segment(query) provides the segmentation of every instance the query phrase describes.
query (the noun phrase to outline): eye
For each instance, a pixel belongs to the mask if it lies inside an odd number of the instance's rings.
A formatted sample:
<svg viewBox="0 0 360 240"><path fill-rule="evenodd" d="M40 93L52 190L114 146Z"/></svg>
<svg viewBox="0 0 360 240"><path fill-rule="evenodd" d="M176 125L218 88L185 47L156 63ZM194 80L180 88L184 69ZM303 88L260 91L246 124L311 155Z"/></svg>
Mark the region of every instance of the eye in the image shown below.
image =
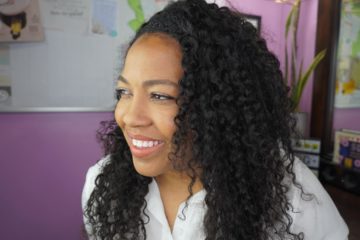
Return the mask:
<svg viewBox="0 0 360 240"><path fill-rule="evenodd" d="M161 101L170 100L174 100L175 98L171 96L165 94L155 93L151 93L151 98L152 100Z"/></svg>
<svg viewBox="0 0 360 240"><path fill-rule="evenodd" d="M120 88L116 89L116 96L117 100L120 100L122 98L126 98L131 96L132 95L130 91L128 89L124 88Z"/></svg>

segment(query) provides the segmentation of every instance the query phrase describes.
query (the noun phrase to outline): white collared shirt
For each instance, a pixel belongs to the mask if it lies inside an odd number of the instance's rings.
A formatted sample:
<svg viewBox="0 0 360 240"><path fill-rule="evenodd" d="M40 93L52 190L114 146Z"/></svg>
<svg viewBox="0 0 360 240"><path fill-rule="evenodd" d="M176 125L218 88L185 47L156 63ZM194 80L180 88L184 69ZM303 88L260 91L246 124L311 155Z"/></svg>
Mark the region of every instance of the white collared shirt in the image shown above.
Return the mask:
<svg viewBox="0 0 360 240"><path fill-rule="evenodd" d="M188 201L188 205L185 209L185 202L181 203L178 209L177 216L175 220L172 233L171 232L165 213L158 186L154 179L149 185L149 192L146 197L147 205L146 213L150 216L150 220L149 224L145 225L148 239L173 240L204 239L203 222L204 215L207 209L204 200L206 193L204 189L193 195ZM190 232L189 229L193 229Z"/></svg>
<svg viewBox="0 0 360 240"><path fill-rule="evenodd" d="M294 208L294 212L289 212L293 220L291 227L291 231L295 233L303 232L306 240L346 240L349 231L346 225L328 194L314 175L300 160L296 160L294 164L294 172L296 176L296 180L303 186L305 192L314 194L316 199L308 201L302 199L300 190L296 187L292 186L288 194L291 203ZM147 205L146 212L150 219L149 223L145 225L148 240L205 240L203 219L207 209L204 200L207 191L202 190L193 195L188 201L188 205L185 209L185 202L179 206L172 233L167 221L159 190L155 180L149 184L149 192L146 196ZM101 171L104 161L108 161L107 157L90 168L87 174L82 196L82 202L83 210L95 186L95 178ZM87 230L90 227L86 226Z"/></svg>

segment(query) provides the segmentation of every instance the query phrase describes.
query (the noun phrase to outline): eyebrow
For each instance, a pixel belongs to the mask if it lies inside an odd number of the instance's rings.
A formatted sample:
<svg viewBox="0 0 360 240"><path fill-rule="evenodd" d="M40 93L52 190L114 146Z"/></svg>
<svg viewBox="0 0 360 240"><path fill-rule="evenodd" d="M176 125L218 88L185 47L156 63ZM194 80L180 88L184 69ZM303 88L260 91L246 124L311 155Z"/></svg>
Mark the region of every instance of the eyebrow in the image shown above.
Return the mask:
<svg viewBox="0 0 360 240"><path fill-rule="evenodd" d="M153 80L147 80L143 82L144 87L150 87L156 85L169 85L177 88L178 86L178 84L177 84L172 81L165 79L155 79ZM126 78L121 75L120 75L118 80L124 83L129 84L129 82Z"/></svg>

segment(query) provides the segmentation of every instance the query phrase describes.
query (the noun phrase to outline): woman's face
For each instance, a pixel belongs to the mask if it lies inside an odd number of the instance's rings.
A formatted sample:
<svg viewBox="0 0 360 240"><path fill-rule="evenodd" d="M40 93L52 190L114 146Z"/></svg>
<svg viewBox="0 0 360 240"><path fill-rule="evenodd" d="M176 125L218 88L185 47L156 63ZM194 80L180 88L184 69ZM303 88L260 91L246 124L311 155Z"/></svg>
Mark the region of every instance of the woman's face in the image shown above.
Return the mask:
<svg viewBox="0 0 360 240"><path fill-rule="evenodd" d="M183 74L181 63L182 57L181 49L179 43L174 39L164 35L152 34L146 34L137 39L130 48L126 57L124 67L118 82L117 91L120 96L118 103L115 110L115 119L122 130L131 151L134 167L138 173L145 176L154 177L164 174L171 169L170 161L168 156L172 148L172 138L176 129L174 119L178 112L178 107L176 103L176 99L179 91L178 83Z"/></svg>

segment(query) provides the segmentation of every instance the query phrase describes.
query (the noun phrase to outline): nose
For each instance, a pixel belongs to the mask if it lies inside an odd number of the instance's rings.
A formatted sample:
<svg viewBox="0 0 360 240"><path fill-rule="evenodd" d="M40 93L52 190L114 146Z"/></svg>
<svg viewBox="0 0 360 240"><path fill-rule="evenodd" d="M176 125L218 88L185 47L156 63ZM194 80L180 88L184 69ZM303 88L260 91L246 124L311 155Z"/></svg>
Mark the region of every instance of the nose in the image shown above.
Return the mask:
<svg viewBox="0 0 360 240"><path fill-rule="evenodd" d="M134 97L125 101L129 101L128 102L119 108L123 107L123 112L122 117L124 124L128 126L129 127L142 127L147 126L151 124L151 119L148 105L144 99L139 97Z"/></svg>

